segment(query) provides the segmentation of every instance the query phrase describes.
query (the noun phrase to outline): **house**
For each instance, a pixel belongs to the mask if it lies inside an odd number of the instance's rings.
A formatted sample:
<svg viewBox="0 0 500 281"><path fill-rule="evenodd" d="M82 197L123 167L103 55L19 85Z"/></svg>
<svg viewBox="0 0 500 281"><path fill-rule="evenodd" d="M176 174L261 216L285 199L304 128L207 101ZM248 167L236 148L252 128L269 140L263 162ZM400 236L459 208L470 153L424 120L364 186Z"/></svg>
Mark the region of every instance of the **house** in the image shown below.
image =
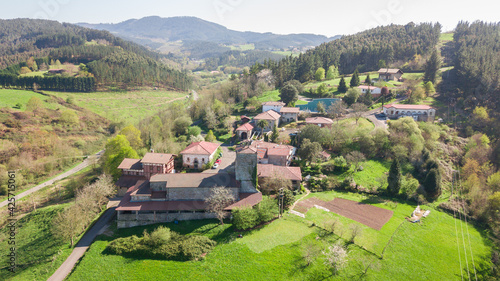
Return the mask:
<svg viewBox="0 0 500 281"><path fill-rule="evenodd" d="M320 154L319 159L325 162L331 159L331 155L325 151L323 150Z"/></svg>
<svg viewBox="0 0 500 281"><path fill-rule="evenodd" d="M332 123L333 125L333 120L329 118L321 117L313 117L309 118L306 118L305 122L308 124L318 125L320 127L331 127Z"/></svg>
<svg viewBox="0 0 500 281"><path fill-rule="evenodd" d="M254 127L253 125L249 123L245 123L237 128L235 131L238 136L239 139L241 140L245 140L249 139L252 135L252 131L253 131Z"/></svg>
<svg viewBox="0 0 500 281"><path fill-rule="evenodd" d="M203 141L201 142L195 142L191 144L179 153L182 155L183 163L183 167L186 167L194 169L202 169L204 165L211 162L216 152L220 145L221 144L212 143Z"/></svg>
<svg viewBox="0 0 500 281"><path fill-rule="evenodd" d="M241 122L243 123L247 123L251 121L251 117L250 119L249 117L245 115L241 115L240 118Z"/></svg>
<svg viewBox="0 0 500 281"><path fill-rule="evenodd" d="M364 94L367 93L369 91L372 95L372 97L377 98L381 96L381 88L373 86L370 86L362 85L357 87L362 91L360 92Z"/></svg>
<svg viewBox="0 0 500 281"><path fill-rule="evenodd" d="M269 101L271 102L266 102L262 103L262 112L267 112L265 111L273 110L277 112L280 112L280 109L285 106L285 103L277 101Z"/></svg>
<svg viewBox="0 0 500 281"><path fill-rule="evenodd" d="M379 76L379 80L390 81L401 81L401 76L402 78L403 73L400 69L396 69L381 68L378 72Z"/></svg>
<svg viewBox="0 0 500 281"><path fill-rule="evenodd" d="M236 198L236 202L225 208L228 214L233 209L237 207L248 206L254 206L262 200L262 194L258 192L241 192L239 184L232 175L225 173L217 173L213 174L205 173L196 173L182 174L179 173L175 174L157 174L152 176L150 180L145 179L139 180L132 186L127 191L124 197L116 209L117 213L117 227L120 228L164 222L169 222L177 220L189 220L215 218L215 214L206 211L206 207L205 199L209 197L214 187L219 186L223 186L229 189L232 195Z"/></svg>
<svg viewBox="0 0 500 281"><path fill-rule="evenodd" d="M281 121L284 122L297 122L300 109L296 107L282 107L280 110L281 117Z"/></svg>
<svg viewBox="0 0 500 281"><path fill-rule="evenodd" d="M254 119L255 124L258 128L258 124L260 120L264 120L267 122L267 126L263 128L264 132L266 132L271 131L274 127L278 127L281 116L279 113L273 110L268 110L255 116Z"/></svg>
<svg viewBox="0 0 500 281"><path fill-rule="evenodd" d="M416 121L433 121L435 117L435 109L430 106L426 105L399 104L387 104L389 105L384 105L383 109L383 113L384 113L390 118L398 118L407 116L411 117Z"/></svg>
<svg viewBox="0 0 500 281"><path fill-rule="evenodd" d="M294 146L271 143L262 141L253 141L247 146L240 147L237 149L237 153L256 154L257 156L257 163L264 164L271 164L275 165L286 166L290 165L291 161L295 154L297 149Z"/></svg>
<svg viewBox="0 0 500 281"><path fill-rule="evenodd" d="M265 183L266 180L273 177L278 177L282 179L286 179L292 181L292 187L296 189L300 188L300 184L302 180L301 170L300 167L280 166L269 164L257 164L257 174L259 183Z"/></svg>

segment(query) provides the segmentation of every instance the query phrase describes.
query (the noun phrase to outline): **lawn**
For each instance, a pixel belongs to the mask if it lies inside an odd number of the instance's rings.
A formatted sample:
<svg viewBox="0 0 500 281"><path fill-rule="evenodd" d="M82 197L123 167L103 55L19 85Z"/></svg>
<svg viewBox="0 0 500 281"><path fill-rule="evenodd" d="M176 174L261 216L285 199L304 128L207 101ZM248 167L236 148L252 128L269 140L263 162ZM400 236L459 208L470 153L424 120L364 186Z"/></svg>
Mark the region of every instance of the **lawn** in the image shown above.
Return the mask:
<svg viewBox="0 0 500 281"><path fill-rule="evenodd" d="M339 120L337 124L342 125L346 128L352 129L352 128L356 127L357 130L365 130L370 131L374 129L375 127L373 123L366 118L360 118L356 125L356 121L355 118L348 118L340 120Z"/></svg>
<svg viewBox="0 0 500 281"><path fill-rule="evenodd" d="M461 224L449 215L433 209L430 216L420 223L412 224L404 220L416 206L402 202L397 203L376 197L372 198L363 195L331 191L331 192L313 193L308 196L329 200L339 197L370 204L393 211L394 215L380 231L362 226L363 233L355 239L355 244L347 244L349 256L348 266L335 277L324 264L324 257L320 253L310 266L306 264L302 254L306 248L315 248L320 251L335 243L346 243L338 236L322 229L326 222L338 218L342 224L336 232L346 237L350 236L350 225L358 223L329 212L312 208L307 214L305 219L289 214L258 229L246 232L235 232L230 223L219 225L214 220L189 221L163 224L175 231L184 234L206 235L219 243L203 260L185 262L161 260L138 257L129 258L107 253L106 247L114 238L135 235L141 236L144 229L153 230L157 225L115 230L112 237L102 235L98 237L68 279L69 280L268 280L459 280L461 269L459 264L456 240L455 223ZM476 267L484 267L489 265L490 246L480 230L469 224L468 229ZM366 275L361 274L363 269L368 264L373 265ZM465 267L464 254L461 247L462 263ZM383 259L379 258L385 246ZM241 233L244 238L236 238ZM470 253L468 250L469 260L471 265ZM422 206L424 210L430 207ZM462 224L464 230L467 225Z"/></svg>
<svg viewBox="0 0 500 281"><path fill-rule="evenodd" d="M280 95L279 90L271 90L273 91L269 91L265 92L260 96L256 99L258 100L263 103L263 102L274 101L279 101L280 99Z"/></svg>
<svg viewBox="0 0 500 281"><path fill-rule="evenodd" d="M2 255L2 270L0 270L0 280L47 280L70 254L72 250L69 246L69 244L54 238L51 232L52 220L66 205L57 205L44 208L40 208L20 219L17 223L17 232L15 238L17 253L17 264L16 273L9 272L4 267L7 263L7 259L6 255L9 251L8 248L12 246L7 244L7 228L4 228L0 233L2 243L0 243L0 252L6 253Z"/></svg>
<svg viewBox="0 0 500 281"><path fill-rule="evenodd" d="M21 110L24 111L28 102L32 97L36 97L43 101L45 101L44 106L45 108L54 109L63 108L63 106L51 101L51 98L32 91L24 90L0 89L0 107L6 107L13 108L16 104L20 103L22 105Z"/></svg>
<svg viewBox="0 0 500 281"><path fill-rule="evenodd" d="M136 124L141 120L151 115L168 106L168 104L176 100L181 101L186 100L186 93L160 90L154 91L146 91L112 92L78 93L54 92L47 92L53 95L66 99L71 97L76 105L83 107L112 121L117 122L123 121L127 124Z"/></svg>

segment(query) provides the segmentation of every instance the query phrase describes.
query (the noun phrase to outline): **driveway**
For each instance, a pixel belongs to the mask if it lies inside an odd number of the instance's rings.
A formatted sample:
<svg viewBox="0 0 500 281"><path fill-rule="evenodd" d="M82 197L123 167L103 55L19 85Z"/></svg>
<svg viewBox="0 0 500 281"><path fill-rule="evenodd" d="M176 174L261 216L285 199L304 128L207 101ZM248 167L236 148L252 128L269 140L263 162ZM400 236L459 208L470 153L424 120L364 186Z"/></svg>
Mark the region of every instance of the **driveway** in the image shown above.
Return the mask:
<svg viewBox="0 0 500 281"><path fill-rule="evenodd" d="M220 163L218 168L216 169L209 169L202 172L204 173L218 173L222 171L223 172L230 172L234 171L234 167L236 156L236 152L234 151L228 150L229 146L221 146L222 152L223 150L223 155L221 159L221 163Z"/></svg>

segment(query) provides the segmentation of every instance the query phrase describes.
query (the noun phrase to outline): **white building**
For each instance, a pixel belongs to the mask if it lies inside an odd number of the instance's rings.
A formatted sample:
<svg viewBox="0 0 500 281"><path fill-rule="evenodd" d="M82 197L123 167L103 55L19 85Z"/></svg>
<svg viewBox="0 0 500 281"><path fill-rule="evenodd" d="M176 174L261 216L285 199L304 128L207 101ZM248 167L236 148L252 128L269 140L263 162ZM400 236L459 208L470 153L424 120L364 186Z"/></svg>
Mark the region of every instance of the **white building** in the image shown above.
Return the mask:
<svg viewBox="0 0 500 281"><path fill-rule="evenodd" d="M412 117L416 121L433 121L435 117L436 110L430 106L426 105L399 104L389 104L383 106L383 111L388 117L393 118L408 117L406 116Z"/></svg>
<svg viewBox="0 0 500 281"><path fill-rule="evenodd" d="M363 94L369 91L373 95L380 95L381 93L381 88L373 86L372 86L360 85L362 86L358 86L358 87L361 91Z"/></svg>
<svg viewBox="0 0 500 281"><path fill-rule="evenodd" d="M219 144L202 141L203 142L195 142L191 144L179 153L183 156L183 166L195 169L202 169L204 164L210 163L214 156L217 150L220 145Z"/></svg>
<svg viewBox="0 0 500 281"><path fill-rule="evenodd" d="M277 101L269 101L271 102L266 102L262 103L262 112L267 112L265 111L273 110L277 112L280 112L281 108L285 106L285 103Z"/></svg>

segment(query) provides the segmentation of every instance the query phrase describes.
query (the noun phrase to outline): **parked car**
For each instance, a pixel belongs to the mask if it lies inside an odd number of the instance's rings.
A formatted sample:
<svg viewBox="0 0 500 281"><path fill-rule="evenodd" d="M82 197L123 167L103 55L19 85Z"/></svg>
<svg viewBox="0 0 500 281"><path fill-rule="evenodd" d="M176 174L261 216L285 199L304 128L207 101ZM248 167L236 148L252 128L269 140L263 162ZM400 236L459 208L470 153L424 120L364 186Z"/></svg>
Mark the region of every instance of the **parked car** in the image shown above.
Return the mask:
<svg viewBox="0 0 500 281"><path fill-rule="evenodd" d="M219 163L215 163L212 167L212 169L217 169L219 165Z"/></svg>
<svg viewBox="0 0 500 281"><path fill-rule="evenodd" d="M216 160L215 163L216 164L220 164L221 163L221 159L220 158Z"/></svg>

